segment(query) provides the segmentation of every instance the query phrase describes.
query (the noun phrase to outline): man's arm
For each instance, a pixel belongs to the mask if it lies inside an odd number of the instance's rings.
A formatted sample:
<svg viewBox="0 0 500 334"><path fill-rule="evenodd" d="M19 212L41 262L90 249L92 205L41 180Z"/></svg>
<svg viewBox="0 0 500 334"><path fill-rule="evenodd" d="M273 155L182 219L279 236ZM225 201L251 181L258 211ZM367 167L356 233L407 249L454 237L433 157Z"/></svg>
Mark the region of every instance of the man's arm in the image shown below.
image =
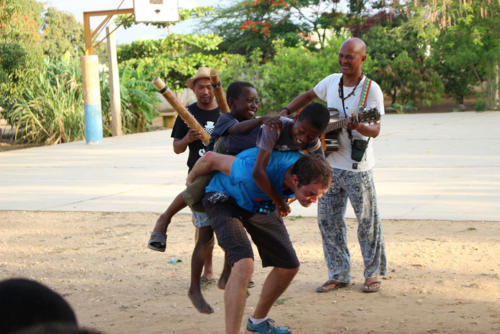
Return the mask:
<svg viewBox="0 0 500 334"><path fill-rule="evenodd" d="M351 118L347 125L348 128L352 130L356 130L357 131L364 136L369 137L373 137L373 138L377 137L380 132L380 128L381 128L380 122L379 122L372 124L361 123L353 122Z"/></svg>
<svg viewBox="0 0 500 334"><path fill-rule="evenodd" d="M245 134L251 131L255 128L264 124L268 125L270 127L275 129L279 128L281 124L278 116L264 116L240 122L233 125L227 130L227 134Z"/></svg>
<svg viewBox="0 0 500 334"><path fill-rule="evenodd" d="M209 151L195 163L186 180L186 184L188 185L191 183L199 176L207 174L212 171L219 171L228 176L230 176L231 172L231 168L233 161L237 158L234 156L221 154Z"/></svg>
<svg viewBox="0 0 500 334"><path fill-rule="evenodd" d="M266 167L268 163L271 156L271 152L260 149L259 150L257 157L252 173L254 179L256 184L265 194L269 196L275 205L278 211L280 217L287 216L291 211L288 205L284 199L280 196L276 190L272 185L266 173Z"/></svg>
<svg viewBox="0 0 500 334"><path fill-rule="evenodd" d="M314 100L318 98L316 94L313 89L310 90L305 92L299 95L290 102L286 107L282 109L280 115L285 116L289 115L301 109Z"/></svg>
<svg viewBox="0 0 500 334"><path fill-rule="evenodd" d="M175 153L178 154L185 152L186 149L191 142L201 139L201 133L193 129L189 129L188 133L181 139L178 138L174 138L173 147Z"/></svg>

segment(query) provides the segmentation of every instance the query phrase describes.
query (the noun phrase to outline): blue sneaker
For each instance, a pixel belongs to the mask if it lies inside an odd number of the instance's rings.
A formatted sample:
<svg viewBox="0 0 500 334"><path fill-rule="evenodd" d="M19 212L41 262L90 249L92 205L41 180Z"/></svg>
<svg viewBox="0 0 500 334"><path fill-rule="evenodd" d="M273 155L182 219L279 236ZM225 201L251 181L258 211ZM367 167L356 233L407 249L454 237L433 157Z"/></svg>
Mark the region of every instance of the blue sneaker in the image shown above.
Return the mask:
<svg viewBox="0 0 500 334"><path fill-rule="evenodd" d="M276 328L275 322L271 319L268 318L267 320L261 323L256 325L257 324L252 323L250 319L248 319L247 326L247 330L251 332L257 332L263 334L290 334L293 332L287 328L277 327Z"/></svg>

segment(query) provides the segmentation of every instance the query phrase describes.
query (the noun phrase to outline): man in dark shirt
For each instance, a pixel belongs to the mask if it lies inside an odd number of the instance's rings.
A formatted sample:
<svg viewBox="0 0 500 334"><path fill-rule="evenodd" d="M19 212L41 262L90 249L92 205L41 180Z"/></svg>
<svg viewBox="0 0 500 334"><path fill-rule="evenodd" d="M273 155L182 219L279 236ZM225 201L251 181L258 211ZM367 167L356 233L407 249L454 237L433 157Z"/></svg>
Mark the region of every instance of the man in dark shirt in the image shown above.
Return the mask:
<svg viewBox="0 0 500 334"><path fill-rule="evenodd" d="M210 135L214 128L216 122L219 116L219 109L214 98L214 92L210 80L210 69L201 66L196 75L187 81L188 87L192 89L196 95L197 101L187 107L189 111L206 131ZM190 129L182 119L178 117L175 122L171 135L174 139L173 147L176 154L183 153L189 146L189 156L187 162L188 167L190 171L195 163L205 152L205 147L201 140L201 134L194 129Z"/></svg>
<svg viewBox="0 0 500 334"><path fill-rule="evenodd" d="M219 109L214 98L214 91L210 79L210 69L206 67L200 67L195 76L187 80L187 85L195 94L197 101L186 108L195 118L208 134L210 135L219 116ZM189 154L187 164L190 171L198 159L204 155L206 149L201 140L201 133L188 127L184 121L178 116L173 126L171 137L174 137L173 148L175 153L180 154L184 152L189 148ZM212 252L210 251L205 262L202 280L211 281L215 279L212 268ZM208 223L208 219L205 213L193 212L194 225L198 228ZM163 219L161 215L159 219Z"/></svg>

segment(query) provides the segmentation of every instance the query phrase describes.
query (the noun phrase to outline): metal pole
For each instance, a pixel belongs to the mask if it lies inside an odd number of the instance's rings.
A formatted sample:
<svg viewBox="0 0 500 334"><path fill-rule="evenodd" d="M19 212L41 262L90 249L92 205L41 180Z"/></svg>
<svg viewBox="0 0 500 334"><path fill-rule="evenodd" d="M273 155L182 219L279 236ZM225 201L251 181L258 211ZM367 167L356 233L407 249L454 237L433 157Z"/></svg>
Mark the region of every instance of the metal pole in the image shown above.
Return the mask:
<svg viewBox="0 0 500 334"><path fill-rule="evenodd" d="M112 136L122 136L121 110L120 87L119 77L119 73L117 61L116 45L116 41L114 32L111 32L110 27L106 27L107 41L107 48L109 63L109 76L110 98L110 105L112 121Z"/></svg>
<svg viewBox="0 0 500 334"><path fill-rule="evenodd" d="M86 143L88 144L101 143L103 138L102 118L99 77L98 64L98 56L94 55L81 56L84 99L84 109L85 131Z"/></svg>

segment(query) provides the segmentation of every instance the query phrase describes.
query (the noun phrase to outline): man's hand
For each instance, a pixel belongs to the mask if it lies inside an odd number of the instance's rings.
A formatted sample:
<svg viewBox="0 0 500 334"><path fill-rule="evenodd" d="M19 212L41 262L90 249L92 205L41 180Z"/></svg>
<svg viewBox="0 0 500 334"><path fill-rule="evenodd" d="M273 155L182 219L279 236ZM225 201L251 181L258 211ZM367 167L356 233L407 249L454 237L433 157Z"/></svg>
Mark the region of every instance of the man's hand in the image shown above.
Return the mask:
<svg viewBox="0 0 500 334"><path fill-rule="evenodd" d="M361 123L357 122L356 116L357 116L356 114L352 114L348 119L347 128L351 130L357 130L357 129Z"/></svg>
<svg viewBox="0 0 500 334"><path fill-rule="evenodd" d="M288 205L284 199L280 198L280 199L279 203L275 203L278 213L279 217L286 217L291 211L290 207Z"/></svg>
<svg viewBox="0 0 500 334"><path fill-rule="evenodd" d="M188 144L197 140L201 140L202 138L202 137L201 133L193 129L189 129L189 130L184 139L186 142Z"/></svg>
<svg viewBox="0 0 500 334"><path fill-rule="evenodd" d="M261 120L261 124L268 126L271 129L273 129L277 131L281 128L281 125L280 116L263 116L259 119Z"/></svg>
<svg viewBox="0 0 500 334"><path fill-rule="evenodd" d="M283 108L280 112L279 116L280 115L281 116L285 116L285 117L289 115L289 109L287 108Z"/></svg>

